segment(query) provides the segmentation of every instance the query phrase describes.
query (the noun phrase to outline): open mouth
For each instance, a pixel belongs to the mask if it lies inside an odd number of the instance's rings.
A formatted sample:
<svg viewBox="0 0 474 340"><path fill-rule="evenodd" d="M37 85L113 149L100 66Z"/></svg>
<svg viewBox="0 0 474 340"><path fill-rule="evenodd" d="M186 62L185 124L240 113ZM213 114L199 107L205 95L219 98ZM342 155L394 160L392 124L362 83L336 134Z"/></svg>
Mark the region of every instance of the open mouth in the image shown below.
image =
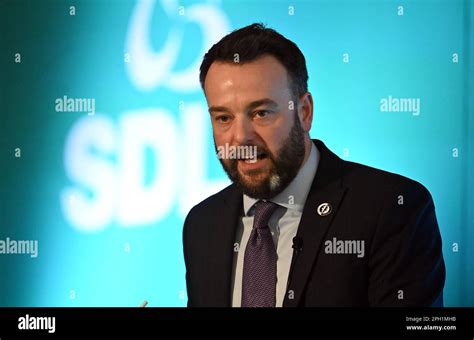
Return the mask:
<svg viewBox="0 0 474 340"><path fill-rule="evenodd" d="M255 159L255 157L243 158L239 160L246 162L244 163L255 163L260 160L262 160L266 158L268 158L268 154L264 152L260 153L259 153Z"/></svg>

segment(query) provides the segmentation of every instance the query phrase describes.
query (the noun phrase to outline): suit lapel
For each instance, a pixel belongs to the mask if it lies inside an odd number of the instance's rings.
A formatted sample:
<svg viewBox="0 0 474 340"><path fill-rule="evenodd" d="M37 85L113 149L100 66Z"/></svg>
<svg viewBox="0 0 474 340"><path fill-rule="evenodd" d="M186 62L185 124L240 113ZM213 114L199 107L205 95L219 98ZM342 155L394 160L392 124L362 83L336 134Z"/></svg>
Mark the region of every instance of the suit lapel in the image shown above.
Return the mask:
<svg viewBox="0 0 474 340"><path fill-rule="evenodd" d="M243 213L242 192L236 189L235 185L231 185L223 194L222 204L215 212L214 225L212 229L212 241L209 253L212 259L212 265L207 269L211 278L213 278L213 284L208 288L212 290L208 292L213 301L212 305L216 307L231 307L231 301L232 273L233 267L234 245L237 227L240 219Z"/></svg>
<svg viewBox="0 0 474 340"><path fill-rule="evenodd" d="M297 237L301 237L303 241L303 248L297 257L293 264L291 281L283 303L283 307L295 307L299 305L304 294L305 288L311 272L313 268L322 243L328 229L333 219L337 212L346 190L342 185L342 160L334 154L319 140L313 140L320 152L320 158L319 165L304 207L302 216L297 233ZM324 203L329 203L331 209L329 214L321 216L318 212L318 207Z"/></svg>

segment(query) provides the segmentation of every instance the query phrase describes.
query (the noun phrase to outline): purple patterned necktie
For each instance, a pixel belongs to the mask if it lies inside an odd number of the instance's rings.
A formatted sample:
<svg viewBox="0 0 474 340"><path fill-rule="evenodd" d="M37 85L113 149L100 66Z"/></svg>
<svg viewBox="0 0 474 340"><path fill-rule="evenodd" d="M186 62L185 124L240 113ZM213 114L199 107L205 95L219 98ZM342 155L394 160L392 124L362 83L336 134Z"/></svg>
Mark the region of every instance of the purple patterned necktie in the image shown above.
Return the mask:
<svg viewBox="0 0 474 340"><path fill-rule="evenodd" d="M275 307L276 299L277 265L277 254L271 233L268 224L269 219L278 206L277 204L270 202L258 201L255 205L255 211L253 229L250 235L245 251L242 284L242 294L241 307Z"/></svg>

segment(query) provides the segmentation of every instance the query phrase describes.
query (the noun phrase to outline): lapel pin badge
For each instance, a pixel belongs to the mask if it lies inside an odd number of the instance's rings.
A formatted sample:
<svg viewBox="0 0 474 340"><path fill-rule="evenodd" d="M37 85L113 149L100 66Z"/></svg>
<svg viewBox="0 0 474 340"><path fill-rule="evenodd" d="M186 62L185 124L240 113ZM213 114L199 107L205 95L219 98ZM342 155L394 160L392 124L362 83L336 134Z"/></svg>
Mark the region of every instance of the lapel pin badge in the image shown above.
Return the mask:
<svg viewBox="0 0 474 340"><path fill-rule="evenodd" d="M321 203L317 208L317 213L321 216L323 217L329 215L332 211L332 205L331 207L330 203Z"/></svg>

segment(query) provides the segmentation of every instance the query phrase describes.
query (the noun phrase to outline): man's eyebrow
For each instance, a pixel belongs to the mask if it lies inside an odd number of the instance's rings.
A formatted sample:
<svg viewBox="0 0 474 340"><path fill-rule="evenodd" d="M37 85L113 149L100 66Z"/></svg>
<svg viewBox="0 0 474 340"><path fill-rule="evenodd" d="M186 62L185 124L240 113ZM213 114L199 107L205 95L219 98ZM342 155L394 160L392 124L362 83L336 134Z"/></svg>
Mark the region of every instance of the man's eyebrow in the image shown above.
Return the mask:
<svg viewBox="0 0 474 340"><path fill-rule="evenodd" d="M274 108L278 107L277 103L271 99L267 98L263 98L252 102L247 105L246 107L246 111L250 111L260 106L266 105L271 107ZM228 113L232 111L231 110L224 106L210 106L208 110L210 113L215 112L224 112Z"/></svg>
<svg viewBox="0 0 474 340"><path fill-rule="evenodd" d="M251 110L264 105L274 108L278 107L278 104L274 101L272 99L266 98L262 98L264 99L261 99L254 101L247 105L246 109L248 110L246 111L251 111Z"/></svg>
<svg viewBox="0 0 474 340"><path fill-rule="evenodd" d="M227 108L223 106L210 106L208 110L210 113L215 112L223 112L230 113L230 109Z"/></svg>

